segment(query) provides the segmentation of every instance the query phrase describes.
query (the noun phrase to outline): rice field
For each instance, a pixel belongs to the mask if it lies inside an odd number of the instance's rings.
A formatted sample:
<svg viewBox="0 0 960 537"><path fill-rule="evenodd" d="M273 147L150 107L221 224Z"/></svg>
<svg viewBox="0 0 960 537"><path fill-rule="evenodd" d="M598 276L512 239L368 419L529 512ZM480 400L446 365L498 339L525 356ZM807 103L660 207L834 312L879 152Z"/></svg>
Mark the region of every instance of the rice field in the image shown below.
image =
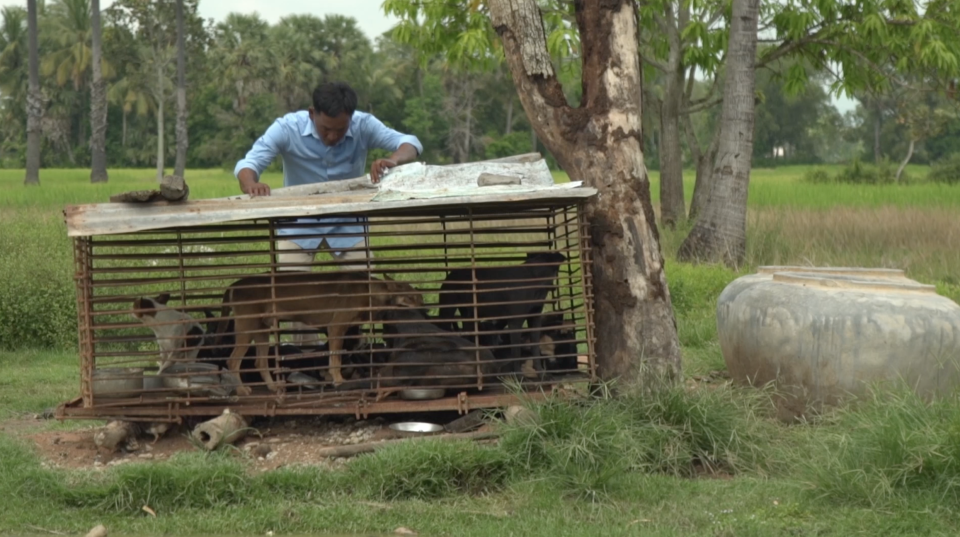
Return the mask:
<svg viewBox="0 0 960 537"><path fill-rule="evenodd" d="M647 399L603 400L583 406L549 405L537 408L541 427L509 429L499 447L429 445L414 449L397 448L359 459L344 472L294 467L262 475L249 475L241 460L228 454L190 454L169 463L127 465L95 474L54 470L43 466L16 435L0 431L0 495L9 498L8 510L0 509L0 534L81 534L101 520L124 534L222 535L389 533L402 526L430 535L825 535L954 535L960 519L956 506L960 498L959 397L927 405L905 392L887 394L809 424L785 426L769 418L763 397L708 380L725 366L717 344L714 304L728 282L765 264L860 266L901 268L920 282L936 284L939 292L960 302L960 187L919 182L897 186L810 184L801 180L809 167L754 169L749 194L747 259L743 267L697 266L676 262L674 255L690 226L661 231L661 244L683 352L684 373L691 385ZM112 170L108 185L89 185L86 170L42 170L40 188L22 186L23 170L0 170L0 293L0 420L35 412L73 393L76 385L74 296L71 253L60 211L65 204L105 202L112 193L154 187L152 170ZM229 170L189 170L191 199L229 196L239 191ZM721 469L705 477L688 464L692 457ZM658 176L651 172L652 199L658 201ZM692 196L693 173L685 174L686 196ZM278 173L264 179L275 188L283 181ZM927 170L912 165L907 172L922 178ZM158 511L156 519L143 513L147 503ZM41 423L38 428L70 427Z"/></svg>

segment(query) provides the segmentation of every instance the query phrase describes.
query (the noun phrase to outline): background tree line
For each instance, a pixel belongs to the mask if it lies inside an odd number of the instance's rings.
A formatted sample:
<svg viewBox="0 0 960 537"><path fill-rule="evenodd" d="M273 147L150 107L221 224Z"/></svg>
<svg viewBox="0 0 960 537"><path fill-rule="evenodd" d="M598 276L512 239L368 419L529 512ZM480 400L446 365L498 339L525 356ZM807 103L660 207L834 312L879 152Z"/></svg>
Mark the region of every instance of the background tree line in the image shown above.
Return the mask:
<svg viewBox="0 0 960 537"><path fill-rule="evenodd" d="M350 17L291 15L272 25L255 14L233 13L223 21L202 20L197 13L198 0L184 0L187 125L190 142L185 154L189 167L230 167L278 115L310 106L310 89L322 80L346 80L358 90L362 107L399 130L416 133L426 145L425 160L441 164L546 149L537 143L506 68L498 61L461 61L472 53L469 44L455 49L431 48L402 29L370 40ZM831 103L827 87L829 76L801 58L779 58L758 70L754 160L757 165L831 163L862 157L866 160L902 159L910 145L911 133L903 114L905 98L894 90L860 94L858 109L843 116ZM173 164L176 150L176 34L174 1L121 0L102 12L102 71L107 97L106 159L110 167L148 167L156 165L159 150L165 165ZM725 24L721 15L710 26L693 24L694 16L707 17L712 4L704 3L700 13L673 13L681 3L647 3L667 29L671 23L689 38L691 27L700 28L699 48L672 42L668 31L662 43L649 40L644 75L644 159L650 169L660 169L664 156L668 166L695 167L707 151L719 118L716 77L722 76L724 44L709 34L722 34ZM42 106L40 159L43 167L91 167L92 24L90 0L37 1ZM0 166L22 168L26 161L28 70L28 28L26 7L5 7L0 14ZM915 146L912 162L928 163L960 150L960 120L950 116ZM575 54L569 27L562 16L551 21L564 38L553 42L569 99L579 99L577 62L563 62ZM684 114L680 129L663 120L661 114ZM789 82L799 68L807 74L800 84ZM686 94L687 104L669 102ZM437 28L417 28L421 32L436 32Z"/></svg>

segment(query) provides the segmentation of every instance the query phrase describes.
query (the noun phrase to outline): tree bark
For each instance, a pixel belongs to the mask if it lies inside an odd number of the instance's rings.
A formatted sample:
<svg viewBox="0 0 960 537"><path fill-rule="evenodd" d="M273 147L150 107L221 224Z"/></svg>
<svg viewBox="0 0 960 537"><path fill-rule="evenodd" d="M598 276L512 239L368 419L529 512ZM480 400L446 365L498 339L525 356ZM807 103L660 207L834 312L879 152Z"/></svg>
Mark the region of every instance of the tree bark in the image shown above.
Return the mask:
<svg viewBox="0 0 960 537"><path fill-rule="evenodd" d="M704 153L699 145L689 113L683 116L683 126L696 167L696 179L688 217L690 221L695 221L705 207L709 196L710 182L713 165L718 152L720 139L719 126L711 139L710 145Z"/></svg>
<svg viewBox="0 0 960 537"><path fill-rule="evenodd" d="M91 154L91 183L108 182L108 177L105 147L107 123L107 106L106 85L103 79L101 64L102 60L100 4L99 0L91 0L92 66L91 101L91 136L90 140Z"/></svg>
<svg viewBox="0 0 960 537"><path fill-rule="evenodd" d="M881 152L881 141L882 119L882 111L878 101L877 100L876 113L876 117L874 123L874 135L873 148L875 164L880 165L882 157Z"/></svg>
<svg viewBox="0 0 960 537"><path fill-rule="evenodd" d="M164 175L164 107L163 76L163 68L162 63L157 57L157 82L158 86L157 90L157 112L156 116L157 124L157 159L156 163L157 169L157 182L160 183Z"/></svg>
<svg viewBox="0 0 960 537"><path fill-rule="evenodd" d="M664 91L660 113L661 127L660 176L660 193L661 221L665 226L673 228L676 222L682 220L686 213L685 209L680 122L680 111L684 88L685 70L682 61L682 44L672 3L666 3L666 24L670 31L666 33L669 49L666 65Z"/></svg>
<svg viewBox="0 0 960 537"><path fill-rule="evenodd" d="M28 0L28 49L29 63L28 68L27 127L26 171L24 185L39 185L41 119L43 111L43 99L40 91L37 10L37 0Z"/></svg>
<svg viewBox="0 0 960 537"><path fill-rule="evenodd" d="M911 159L915 148L915 139L911 137L909 142L907 154L904 159L899 166L895 178L895 182L898 183L900 182L901 176L906 166Z"/></svg>
<svg viewBox="0 0 960 537"><path fill-rule="evenodd" d="M537 136L573 179L598 189L599 195L586 206L593 249L593 278L598 366L603 378L650 387L655 381L677 379L680 374L680 351L650 197L649 181L643 162L641 130L641 86L635 5L628 0L609 0L601 2L574 1L576 18L581 39L583 71L583 95L579 108L569 107L547 52L542 16L535 0L489 0L492 23L501 39L519 96Z"/></svg>
<svg viewBox="0 0 960 537"><path fill-rule="evenodd" d="M185 35L183 5L183 0L177 0L176 5L177 45L177 88L176 92L177 102L176 129L176 151L174 176L185 177L186 156L188 145L187 108L185 71Z"/></svg>
<svg viewBox="0 0 960 537"><path fill-rule="evenodd" d="M124 109L122 112L122 142L121 140L122 147L126 147L127 131L127 111Z"/></svg>
<svg viewBox="0 0 960 537"><path fill-rule="evenodd" d="M708 202L701 215L680 248L678 258L684 261L722 262L735 266L743 262L746 250L746 206L752 156L755 112L755 62L757 42L758 0L734 0L728 50L722 110L718 156L714 165Z"/></svg>

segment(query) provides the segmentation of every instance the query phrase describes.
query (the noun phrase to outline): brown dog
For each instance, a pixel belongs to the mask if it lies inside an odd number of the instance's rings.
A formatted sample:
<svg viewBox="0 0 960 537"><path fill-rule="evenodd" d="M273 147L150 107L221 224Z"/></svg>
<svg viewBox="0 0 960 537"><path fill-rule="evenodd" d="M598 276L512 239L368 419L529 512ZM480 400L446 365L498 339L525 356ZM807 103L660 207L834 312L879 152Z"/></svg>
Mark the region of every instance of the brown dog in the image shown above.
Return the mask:
<svg viewBox="0 0 960 537"><path fill-rule="evenodd" d="M224 293L221 319L228 317L231 305L235 315L235 346L228 362L228 369L236 373L251 344L256 344L256 366L270 390L279 392L280 386L273 379L268 369L269 331L274 321L299 322L314 328L326 327L329 353L330 377L336 386L342 383L340 352L343 347L343 337L351 326L370 321L372 312L369 308L377 309L389 306L423 307L423 297L410 284L389 279L382 280L372 277L370 282L361 275L343 272L281 272L244 278L233 283ZM250 387L240 386L236 392L241 395L250 395ZM221 320L217 333L224 333L228 321ZM270 288L271 277L275 283L274 290Z"/></svg>

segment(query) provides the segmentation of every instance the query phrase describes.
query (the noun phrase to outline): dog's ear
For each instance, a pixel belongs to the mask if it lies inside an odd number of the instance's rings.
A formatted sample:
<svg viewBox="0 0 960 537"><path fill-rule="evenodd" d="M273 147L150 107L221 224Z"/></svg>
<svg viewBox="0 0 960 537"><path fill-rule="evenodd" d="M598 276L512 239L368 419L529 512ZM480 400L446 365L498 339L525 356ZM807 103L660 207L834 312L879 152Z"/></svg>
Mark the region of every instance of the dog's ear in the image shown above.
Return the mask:
<svg viewBox="0 0 960 537"><path fill-rule="evenodd" d="M157 296L154 300L158 303L164 305L166 305L170 298L170 294L168 293L162 293L161 295Z"/></svg>
<svg viewBox="0 0 960 537"><path fill-rule="evenodd" d="M412 294L405 294L395 297L395 304L400 307L419 308L423 307L423 297L418 293L414 293Z"/></svg>

